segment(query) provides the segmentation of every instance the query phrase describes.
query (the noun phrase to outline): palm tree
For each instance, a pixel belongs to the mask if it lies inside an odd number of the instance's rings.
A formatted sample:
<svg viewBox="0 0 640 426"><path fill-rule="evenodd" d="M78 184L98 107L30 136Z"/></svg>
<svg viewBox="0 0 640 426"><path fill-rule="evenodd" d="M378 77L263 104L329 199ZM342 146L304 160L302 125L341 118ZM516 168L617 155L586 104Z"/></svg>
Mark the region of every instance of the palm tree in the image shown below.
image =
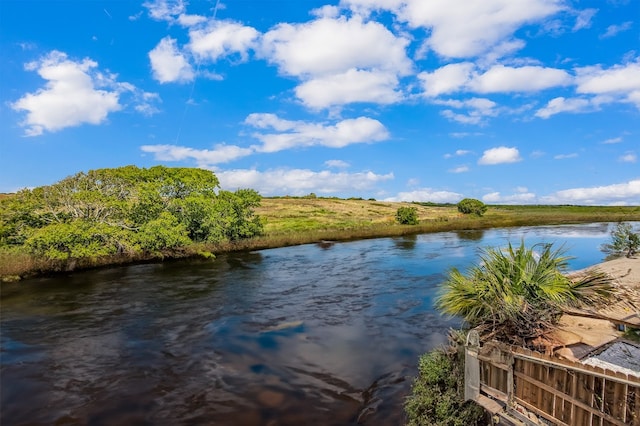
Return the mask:
<svg viewBox="0 0 640 426"><path fill-rule="evenodd" d="M591 270L574 279L566 275L569 257L563 256L563 249L553 250L551 244L538 244L528 249L522 241L519 247L513 247L510 242L506 249L486 248L481 254L481 263L470 268L466 275L453 267L436 301L436 307L443 313L462 317L470 327L477 329L484 339L493 338L510 343L527 345L550 330L558 322L564 307L574 307L584 304L603 303L611 294L611 278L603 272Z"/></svg>

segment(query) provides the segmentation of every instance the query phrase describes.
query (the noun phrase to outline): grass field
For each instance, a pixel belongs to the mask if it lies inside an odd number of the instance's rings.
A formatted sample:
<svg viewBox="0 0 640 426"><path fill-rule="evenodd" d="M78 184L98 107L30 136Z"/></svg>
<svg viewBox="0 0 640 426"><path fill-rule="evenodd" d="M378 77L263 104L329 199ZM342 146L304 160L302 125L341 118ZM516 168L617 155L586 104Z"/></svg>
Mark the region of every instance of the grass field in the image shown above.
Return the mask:
<svg viewBox="0 0 640 426"><path fill-rule="evenodd" d="M455 206L427 206L408 203L387 202L363 200L349 200L329 198L263 198L261 207L255 212L264 219L266 235L273 235L301 231L310 231L357 228L384 225L394 225L396 212L400 206L417 207L418 219L422 222L433 220L445 221L459 216Z"/></svg>
<svg viewBox="0 0 640 426"><path fill-rule="evenodd" d="M403 233L407 229L395 222L395 213L400 206L416 207L420 224L409 228L417 232L473 228L487 228L505 226L556 224L605 221L610 222L640 220L640 206L552 206L548 205L490 206L483 217L459 214L455 205L435 205L427 203L390 202L368 200L349 200L329 198L263 198L261 207L255 212L264 220L266 236L276 236L284 233L347 230L357 228L373 228L382 229L390 227L401 228Z"/></svg>

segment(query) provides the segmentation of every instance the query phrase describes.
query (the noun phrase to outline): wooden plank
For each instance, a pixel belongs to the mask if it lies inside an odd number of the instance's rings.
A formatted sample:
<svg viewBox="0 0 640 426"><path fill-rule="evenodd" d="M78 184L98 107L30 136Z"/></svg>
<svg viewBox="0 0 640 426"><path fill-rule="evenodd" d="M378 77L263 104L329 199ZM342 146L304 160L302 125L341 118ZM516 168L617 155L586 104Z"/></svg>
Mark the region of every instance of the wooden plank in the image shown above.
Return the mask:
<svg viewBox="0 0 640 426"><path fill-rule="evenodd" d="M572 383L571 390L572 388L570 395L574 397L577 393L578 379L578 373L574 371L571 372L572 378ZM570 402L566 401L565 400L564 406L568 403L570 404L570 410L569 408L570 413L569 422L570 424L575 418L575 404L571 404Z"/></svg>
<svg viewBox="0 0 640 426"><path fill-rule="evenodd" d="M555 394L544 390L541 393L542 401L540 407L544 411L550 414L555 418L556 417L554 407ZM552 383L552 373L555 368L548 366L542 366L542 372L543 376L541 381L544 383ZM551 389L555 389L552 385Z"/></svg>
<svg viewBox="0 0 640 426"><path fill-rule="evenodd" d="M525 376L520 373L514 373L519 377L526 381L528 381L533 385L539 388L558 395L564 398L574 404L578 407L598 417L603 418L617 426L626 426L623 422L605 413L601 412L590 406L578 400L567 395L565 395L544 383L535 380L529 377ZM525 401L516 401L519 402L527 402ZM573 424L579 424L578 422ZM537 410L541 412L541 410Z"/></svg>
<svg viewBox="0 0 640 426"><path fill-rule="evenodd" d="M572 394L572 389L575 376L569 372L563 369L555 369L556 379L556 384L555 388L562 391L564 393L570 395ZM559 396L556 396L556 417L565 422L571 420L571 409L572 405Z"/></svg>
<svg viewBox="0 0 640 426"><path fill-rule="evenodd" d="M480 391L490 396L495 399L499 400L506 403L507 401L507 395L499 390L482 384L480 386Z"/></svg>
<svg viewBox="0 0 640 426"><path fill-rule="evenodd" d="M504 407L494 400L483 395L479 395L476 402L488 411L492 415L496 414L503 410Z"/></svg>
<svg viewBox="0 0 640 426"><path fill-rule="evenodd" d="M632 424L640 424L640 388L636 388L635 392L636 396L635 405L633 412L633 420Z"/></svg>
<svg viewBox="0 0 640 426"><path fill-rule="evenodd" d="M611 381L606 380L604 384L604 411L616 418L622 420L624 423L624 400L626 385Z"/></svg>
<svg viewBox="0 0 640 426"><path fill-rule="evenodd" d="M565 423L561 421L538 409L534 406L524 401L516 401L528 410L536 414L541 416L557 425L562 426L577 426L573 423Z"/></svg>
<svg viewBox="0 0 640 426"><path fill-rule="evenodd" d="M524 395L526 387L528 384L527 382L520 380L514 377L515 385L514 384L515 389L515 393L514 397L521 398L519 399L524 399ZM515 377L515 372L523 373L524 363L525 361L521 359L514 359L514 375Z"/></svg>

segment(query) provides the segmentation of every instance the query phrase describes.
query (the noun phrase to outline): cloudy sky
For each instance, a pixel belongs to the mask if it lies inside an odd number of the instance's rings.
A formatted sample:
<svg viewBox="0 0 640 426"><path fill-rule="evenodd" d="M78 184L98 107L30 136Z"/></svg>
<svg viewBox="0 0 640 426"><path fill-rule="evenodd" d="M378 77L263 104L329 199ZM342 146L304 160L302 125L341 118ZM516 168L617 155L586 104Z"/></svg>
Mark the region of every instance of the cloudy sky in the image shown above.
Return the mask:
<svg viewBox="0 0 640 426"><path fill-rule="evenodd" d="M146 0L0 0L0 193L49 184L83 170L130 165L197 166L215 171L224 189L254 188L264 195L306 195L375 198L381 200L456 202L467 196L492 204L640 204L640 3L636 0L340 0Z"/></svg>

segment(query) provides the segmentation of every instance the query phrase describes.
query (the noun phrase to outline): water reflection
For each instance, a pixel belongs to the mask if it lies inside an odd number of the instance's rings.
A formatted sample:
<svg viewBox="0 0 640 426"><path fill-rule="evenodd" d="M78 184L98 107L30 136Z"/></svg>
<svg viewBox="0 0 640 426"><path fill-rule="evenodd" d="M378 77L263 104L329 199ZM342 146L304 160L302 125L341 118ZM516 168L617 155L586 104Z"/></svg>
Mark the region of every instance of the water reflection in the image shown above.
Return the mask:
<svg viewBox="0 0 640 426"><path fill-rule="evenodd" d="M456 235L462 240L477 241L481 241L484 237L485 230L461 230L459 231L455 231Z"/></svg>
<svg viewBox="0 0 640 426"><path fill-rule="evenodd" d="M485 231L483 235L453 232L341 243L319 244L217 256L216 260L139 265L36 279L1 288L1 424L102 424L347 425L352 424L393 425L403 424L402 402L410 387L419 354L445 342L447 330L458 323L433 312L433 299L449 267L463 269L477 259L479 247L520 240L566 242L576 269L603 260L598 246L608 238L606 227L582 225L570 227L524 228Z"/></svg>
<svg viewBox="0 0 640 426"><path fill-rule="evenodd" d="M418 236L414 234L415 235L409 235L398 237L393 239L395 245L398 249L405 250L411 250L415 249L418 238Z"/></svg>

